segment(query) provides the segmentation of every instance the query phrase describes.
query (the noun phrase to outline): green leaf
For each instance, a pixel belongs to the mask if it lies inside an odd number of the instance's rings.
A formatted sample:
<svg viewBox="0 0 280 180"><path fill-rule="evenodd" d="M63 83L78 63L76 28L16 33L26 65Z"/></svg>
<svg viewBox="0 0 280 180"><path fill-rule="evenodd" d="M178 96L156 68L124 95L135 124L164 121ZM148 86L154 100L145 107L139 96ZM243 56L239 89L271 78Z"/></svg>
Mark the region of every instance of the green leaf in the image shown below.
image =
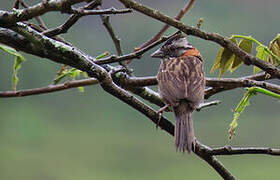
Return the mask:
<svg viewBox="0 0 280 180"><path fill-rule="evenodd" d="M68 77L72 77L73 81L74 80L81 75L82 71L79 70L74 68L70 68L72 69L64 69L61 73L61 74L56 77L53 81L53 84L56 84L62 80L63 78Z"/></svg>
<svg viewBox="0 0 280 180"><path fill-rule="evenodd" d="M100 59L105 57L111 54L107 51L97 56L96 59Z"/></svg>
<svg viewBox="0 0 280 180"><path fill-rule="evenodd" d="M219 76L221 77L224 73L231 65L233 62L235 55L229 50L224 48L220 48L222 49L220 50L214 64L213 65L210 72L212 73L213 72L218 69L220 69L220 73ZM236 39L231 37L230 40L236 44L237 44L237 40Z"/></svg>
<svg viewBox="0 0 280 180"><path fill-rule="evenodd" d="M226 48L222 54L220 64L220 70L219 77L221 77L224 73L231 65L232 64L235 57L235 55L229 50L227 49Z"/></svg>
<svg viewBox="0 0 280 180"><path fill-rule="evenodd" d="M252 87L250 88L246 88L247 92L246 92L241 100L237 106L234 111L234 116L233 120L230 125L229 130L229 139L232 139L233 135L234 137L235 131L236 129L238 124L237 121L240 115L245 109L249 104L249 102L250 98L258 93L261 93L275 98L280 99L280 94L275 93L270 91L269 90L258 87Z"/></svg>
<svg viewBox="0 0 280 180"><path fill-rule="evenodd" d="M280 34L279 34L270 42L269 49L270 50L276 57L275 56L274 58L271 54L268 55L268 59L267 61L272 64L276 66L279 66L280 64L279 60L276 58L277 57L278 57L279 59L280 57Z"/></svg>
<svg viewBox="0 0 280 180"><path fill-rule="evenodd" d="M0 44L0 49L8 53L17 57L21 57L19 58L24 59L24 57L17 51L13 48L2 44Z"/></svg>
<svg viewBox="0 0 280 180"><path fill-rule="evenodd" d="M16 91L16 89L19 79L17 75L18 72L21 67L22 62L24 62L24 59L22 59L18 56L16 57L15 57L13 69L12 82L12 86L14 91Z"/></svg>
<svg viewBox="0 0 280 180"><path fill-rule="evenodd" d="M265 46L259 45L261 46L257 46L256 49L257 53L256 57L262 60L266 61L268 56L268 54L266 50L265 51ZM254 74L258 73L261 69L255 66L254 67Z"/></svg>
<svg viewBox="0 0 280 180"><path fill-rule="evenodd" d="M236 129L238 124L237 121L240 115L249 104L249 100L250 98L253 94L252 92L248 90L244 95L243 97L236 108L235 107L234 114L234 118L230 125L229 132L229 139L233 139L231 138L235 135L235 131Z"/></svg>
<svg viewBox="0 0 280 180"><path fill-rule="evenodd" d="M61 74L56 77L53 82L53 84L56 84L62 80L63 78L68 77L72 77L72 80L77 80L75 79L81 75L85 76L84 77L88 75L84 74L85 73L77 69L73 68L70 69L64 69L61 73ZM84 92L84 88L82 87L78 87L78 89L80 92Z"/></svg>
<svg viewBox="0 0 280 180"><path fill-rule="evenodd" d="M279 47L280 45L280 34L277 34L277 35L273 41L274 43L275 41L278 45Z"/></svg>
<svg viewBox="0 0 280 180"><path fill-rule="evenodd" d="M80 75L82 71L81 71L77 69L73 68L72 70L71 68L71 74L69 75L71 75L73 80L75 80L79 75L80 77Z"/></svg>
<svg viewBox="0 0 280 180"><path fill-rule="evenodd" d="M278 44L275 42L271 44L269 49L270 49L272 53L276 55L278 57L280 57L280 50ZM276 66L279 66L279 61L270 55L268 55L268 59L267 61L272 64Z"/></svg>
<svg viewBox="0 0 280 180"><path fill-rule="evenodd" d="M224 50L224 48L221 48L219 52L213 65L210 71L210 73L212 73L216 71L216 70L220 68L220 63L222 54Z"/></svg>
<svg viewBox="0 0 280 180"><path fill-rule="evenodd" d="M251 53L252 51L253 43L254 42L248 39L242 39L238 45L239 47L248 53ZM236 56L235 56L234 60L230 69L231 73L232 72L239 66L243 63L242 59Z"/></svg>
<svg viewBox="0 0 280 180"><path fill-rule="evenodd" d="M72 73L72 72L68 70L64 70L59 76L55 77L54 81L53 79L53 84L57 84L58 83L64 78L71 75Z"/></svg>
<svg viewBox="0 0 280 180"><path fill-rule="evenodd" d="M12 83L13 90L17 90L16 89L19 79L17 75L18 72L21 67L21 65L25 60L23 56L13 48L0 44L0 49L14 56L15 56L14 64L13 68Z"/></svg>
<svg viewBox="0 0 280 180"><path fill-rule="evenodd" d="M82 72L82 76L86 78L88 78L89 77L87 73L86 72Z"/></svg>

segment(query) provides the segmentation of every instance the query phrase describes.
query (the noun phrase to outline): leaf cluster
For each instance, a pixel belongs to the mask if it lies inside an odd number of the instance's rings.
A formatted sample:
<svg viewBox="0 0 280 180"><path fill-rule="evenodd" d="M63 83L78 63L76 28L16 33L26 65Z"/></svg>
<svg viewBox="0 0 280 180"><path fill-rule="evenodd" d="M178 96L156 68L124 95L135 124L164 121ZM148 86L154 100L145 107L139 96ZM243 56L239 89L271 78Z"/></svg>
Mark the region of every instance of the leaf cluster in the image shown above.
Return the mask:
<svg viewBox="0 0 280 180"><path fill-rule="evenodd" d="M236 35L232 35L229 39L234 43L240 48L248 53L252 53L254 43L255 45L256 43L256 57L262 60L270 63L276 66L280 66L280 34L279 34L270 42L269 47L268 47L262 44L251 36ZM221 48L211 69L211 73L219 69L220 69L219 78L223 75L226 70L228 70L232 72L238 68L243 62L240 57L239 57L232 53L229 49L223 48ZM254 66L254 74L258 73L260 70L258 67Z"/></svg>

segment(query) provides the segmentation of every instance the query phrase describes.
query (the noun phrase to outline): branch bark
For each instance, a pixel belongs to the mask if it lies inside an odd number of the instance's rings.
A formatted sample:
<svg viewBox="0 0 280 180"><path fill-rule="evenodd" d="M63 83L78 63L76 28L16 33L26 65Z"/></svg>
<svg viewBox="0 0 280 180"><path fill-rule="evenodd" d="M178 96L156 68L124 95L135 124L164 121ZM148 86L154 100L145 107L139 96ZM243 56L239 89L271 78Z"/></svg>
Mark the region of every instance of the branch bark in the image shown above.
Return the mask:
<svg viewBox="0 0 280 180"><path fill-rule="evenodd" d="M215 155L233 155L250 154L263 154L276 156L280 156L280 149L275 149L267 147L268 148L262 147L237 147L225 146L223 147L217 148L213 148L210 153L210 154Z"/></svg>
<svg viewBox="0 0 280 180"><path fill-rule="evenodd" d="M65 23L53 29L49 29L44 31L43 34L49 37L52 37L63 33L67 33L68 30L83 16L78 14L72 14ZM88 4L81 8L88 10L93 9L101 5L102 0L96 0Z"/></svg>
<svg viewBox="0 0 280 180"><path fill-rule="evenodd" d="M90 78L92 79L78 80L72 81L68 81L62 84L54 85L50 85L45 87L32 89L27 90L11 91L0 91L0 98L17 97L21 97L33 95L37 95L55 92L58 91L66 90L67 89L74 88L78 87L91 85L98 84L98 80L94 79L96 78Z"/></svg>
<svg viewBox="0 0 280 180"><path fill-rule="evenodd" d="M0 12L0 25L1 27L5 27L10 26L17 22L22 21L26 21L32 19L32 18L40 16L48 12L53 11L59 11L64 12L71 9L71 6L78 3L84 2L88 2L90 0L51 0L46 2L42 1L42 2L30 7L21 10L17 10L13 12L1 11Z"/></svg>

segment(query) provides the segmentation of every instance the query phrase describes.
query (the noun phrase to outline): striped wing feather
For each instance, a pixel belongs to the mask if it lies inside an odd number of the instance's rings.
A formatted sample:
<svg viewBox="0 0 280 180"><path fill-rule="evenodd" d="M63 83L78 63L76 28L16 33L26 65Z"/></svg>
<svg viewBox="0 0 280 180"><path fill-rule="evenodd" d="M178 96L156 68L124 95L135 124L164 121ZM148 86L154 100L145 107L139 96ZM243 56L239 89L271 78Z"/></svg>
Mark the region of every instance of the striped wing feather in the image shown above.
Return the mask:
<svg viewBox="0 0 280 180"><path fill-rule="evenodd" d="M173 106L177 106L181 100L185 100L190 101L194 108L199 105L203 99L204 93L205 80L204 79L203 64L202 60L194 56L186 56L162 61L159 71L157 76L159 84L159 92L166 104Z"/></svg>

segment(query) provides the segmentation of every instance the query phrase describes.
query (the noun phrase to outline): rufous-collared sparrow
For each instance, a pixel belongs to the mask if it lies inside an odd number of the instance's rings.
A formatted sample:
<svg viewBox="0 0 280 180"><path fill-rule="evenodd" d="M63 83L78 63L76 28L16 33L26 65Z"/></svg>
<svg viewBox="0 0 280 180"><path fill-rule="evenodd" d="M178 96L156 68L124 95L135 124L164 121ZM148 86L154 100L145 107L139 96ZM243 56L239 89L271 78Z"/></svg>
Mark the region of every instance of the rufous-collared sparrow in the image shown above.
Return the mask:
<svg viewBox="0 0 280 180"><path fill-rule="evenodd" d="M158 113L162 113L166 107L171 107L175 114L176 119L175 136L175 142L176 150L184 152L186 151L190 153L195 146L196 141L194 133L192 118L192 113L204 99L205 79L203 68L203 59L198 49L191 45L183 34L179 32L166 41L163 46L152 54L151 56L155 58L161 58L162 60L157 76L159 92L166 106L160 109Z"/></svg>

